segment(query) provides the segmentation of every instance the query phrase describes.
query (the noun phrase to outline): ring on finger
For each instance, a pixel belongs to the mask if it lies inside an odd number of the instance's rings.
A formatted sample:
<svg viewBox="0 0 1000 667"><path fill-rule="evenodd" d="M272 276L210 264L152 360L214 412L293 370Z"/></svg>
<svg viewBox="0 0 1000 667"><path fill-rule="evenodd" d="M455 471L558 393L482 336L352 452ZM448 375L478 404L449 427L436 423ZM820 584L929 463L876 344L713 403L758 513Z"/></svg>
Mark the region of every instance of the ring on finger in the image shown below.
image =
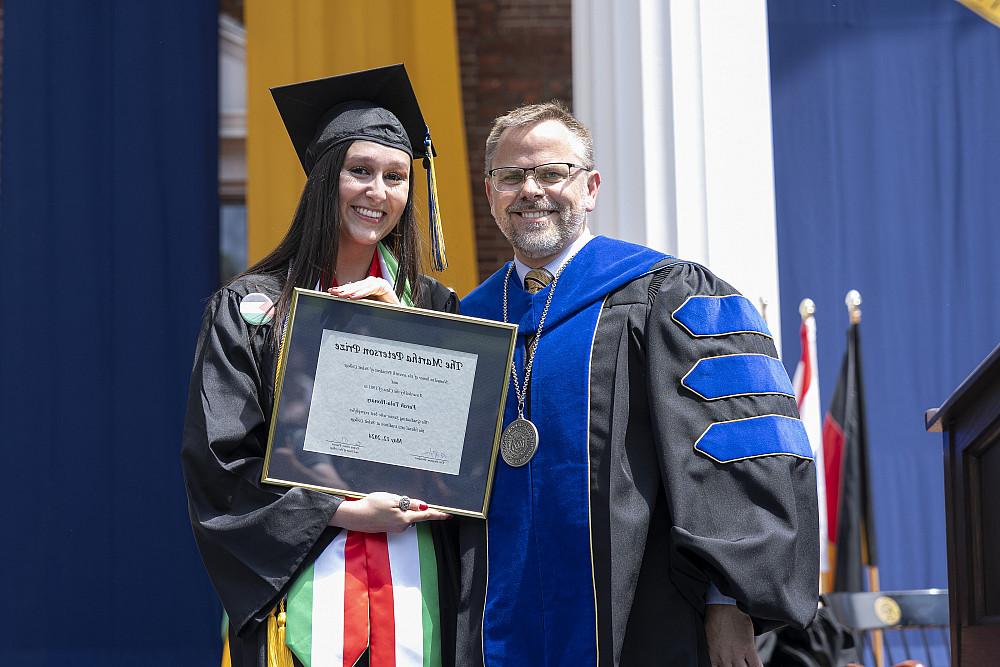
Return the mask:
<svg viewBox="0 0 1000 667"><path fill-rule="evenodd" d="M406 496L401 496L398 502L398 508L403 511L409 510L411 505L411 499Z"/></svg>

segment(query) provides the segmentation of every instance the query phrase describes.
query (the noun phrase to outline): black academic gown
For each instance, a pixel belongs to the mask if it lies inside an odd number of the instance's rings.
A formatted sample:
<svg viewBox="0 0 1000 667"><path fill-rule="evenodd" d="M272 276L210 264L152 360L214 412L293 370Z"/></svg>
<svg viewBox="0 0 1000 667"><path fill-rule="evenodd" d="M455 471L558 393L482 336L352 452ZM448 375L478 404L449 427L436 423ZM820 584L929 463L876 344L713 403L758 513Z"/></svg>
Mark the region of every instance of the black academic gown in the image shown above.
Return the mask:
<svg viewBox="0 0 1000 667"><path fill-rule="evenodd" d="M239 278L215 294L207 305L195 353L183 436L182 461L189 502L189 512L196 541L211 579L229 615L232 667L265 667L266 618L298 574L322 552L340 530L327 526L343 498L301 488L286 488L260 483L272 407L277 356L268 340L274 322L252 327L240 316L240 302L248 293L259 292L276 301L283 282L274 276L252 275ZM456 570L454 528L447 522L431 522L438 556L443 664L453 664ZM420 307L449 312L458 312L456 294L431 278L422 275Z"/></svg>
<svg viewBox="0 0 1000 667"><path fill-rule="evenodd" d="M461 521L462 599L458 630L458 665L473 666L486 665L708 666L703 610L709 581L731 596L761 632L784 624L807 625L816 613L818 566L817 508L814 469L803 430L785 443L781 438L754 440L738 459L720 463L695 447L711 424L761 417L800 429L794 397L774 393L707 400L681 384L684 377L701 358L747 354L764 364L777 364L775 346L766 332L695 336L673 316L689 297L737 295L735 290L700 265L652 256L640 247L596 236L567 266L557 288L538 348L526 412L542 433L538 452L527 466L515 469L498 462L488 522ZM547 291L526 297L514 273L509 289L511 320L521 325L517 367L523 378L523 336L534 331ZM461 303L464 314L500 319L504 268ZM716 377L724 394L732 377ZM509 395L505 424L514 416ZM729 329L749 329L733 319ZM562 441L577 427L576 441ZM744 318L753 307L744 299ZM582 372L582 391L573 378ZM740 448L739 440L721 445Z"/></svg>

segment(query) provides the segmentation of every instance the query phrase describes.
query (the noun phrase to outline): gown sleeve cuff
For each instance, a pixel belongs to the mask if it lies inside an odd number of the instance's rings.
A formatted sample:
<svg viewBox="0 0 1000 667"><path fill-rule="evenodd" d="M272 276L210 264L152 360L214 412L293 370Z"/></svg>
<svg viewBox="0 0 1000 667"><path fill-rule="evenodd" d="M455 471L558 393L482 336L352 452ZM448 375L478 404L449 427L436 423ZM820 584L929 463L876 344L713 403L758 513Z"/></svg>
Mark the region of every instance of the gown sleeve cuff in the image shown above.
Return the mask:
<svg viewBox="0 0 1000 667"><path fill-rule="evenodd" d="M706 592L706 604L718 604L735 605L736 603L735 599L722 594L720 590L716 587L714 583L710 582Z"/></svg>

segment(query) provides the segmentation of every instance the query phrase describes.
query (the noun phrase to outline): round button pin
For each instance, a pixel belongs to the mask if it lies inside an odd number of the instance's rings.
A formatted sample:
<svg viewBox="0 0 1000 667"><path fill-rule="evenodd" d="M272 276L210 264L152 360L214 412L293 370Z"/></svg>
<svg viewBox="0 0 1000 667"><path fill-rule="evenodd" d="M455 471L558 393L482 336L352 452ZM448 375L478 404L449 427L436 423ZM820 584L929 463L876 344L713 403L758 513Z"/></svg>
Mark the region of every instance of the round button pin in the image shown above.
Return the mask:
<svg viewBox="0 0 1000 667"><path fill-rule="evenodd" d="M254 292L243 297L240 303L240 312L243 319L248 323L252 325L261 325L270 322L273 317L274 309L274 305L271 299L267 296L261 293Z"/></svg>

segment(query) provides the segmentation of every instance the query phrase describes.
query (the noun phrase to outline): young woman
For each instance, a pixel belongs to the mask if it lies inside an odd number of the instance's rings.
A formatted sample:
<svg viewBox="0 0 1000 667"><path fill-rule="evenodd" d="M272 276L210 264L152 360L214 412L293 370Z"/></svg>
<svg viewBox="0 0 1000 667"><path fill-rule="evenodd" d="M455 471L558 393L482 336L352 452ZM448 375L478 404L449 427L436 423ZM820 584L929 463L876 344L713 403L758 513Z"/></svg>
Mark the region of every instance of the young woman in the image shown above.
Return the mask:
<svg viewBox="0 0 1000 667"><path fill-rule="evenodd" d="M183 463L193 529L205 565L228 614L231 659L234 667L275 665L275 609L281 617L287 595L316 563L353 550L360 559L338 567L354 573L346 585L341 573L340 597L325 603L333 612L329 618L312 618L311 635L293 646L297 664L368 664L408 664L450 664L453 644L454 545L446 516L423 503L384 491L353 501L303 488L288 489L260 483L273 403L277 359L294 287L322 288L337 296L354 299L371 298L453 312L458 309L456 294L418 271L418 236L413 208L412 160L424 153L422 141L415 154L414 138L425 132L414 107L368 94L368 88L391 67L284 87L281 92L309 103L310 113L281 111L308 178L288 234L271 253L215 294L208 304L197 345L183 439ZM441 606L424 603L415 618L380 618L375 612L375 599L389 592L365 572L366 560L409 527L424 522L420 535L434 547L430 566L436 570L437 587L421 592ZM413 98L403 71L403 84ZM290 634L293 609L288 609ZM268 646L268 622L273 638Z"/></svg>

